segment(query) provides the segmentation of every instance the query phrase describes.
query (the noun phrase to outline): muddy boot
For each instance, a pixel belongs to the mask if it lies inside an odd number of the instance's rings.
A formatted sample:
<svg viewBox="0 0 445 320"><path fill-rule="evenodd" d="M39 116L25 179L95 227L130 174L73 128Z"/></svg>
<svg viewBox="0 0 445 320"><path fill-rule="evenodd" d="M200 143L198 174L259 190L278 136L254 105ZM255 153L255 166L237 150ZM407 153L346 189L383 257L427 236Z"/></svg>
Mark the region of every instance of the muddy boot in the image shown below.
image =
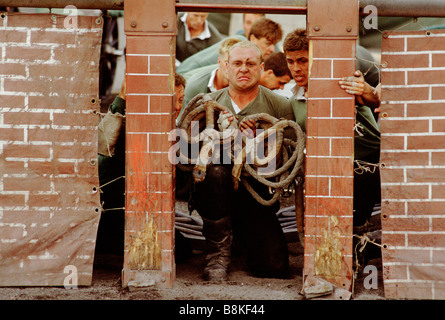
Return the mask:
<svg viewBox="0 0 445 320"><path fill-rule="evenodd" d="M203 219L203 234L206 239L208 254L205 258L208 262L204 270L204 276L207 281L217 281L226 280L227 276L227 271L230 261L232 236L230 218L226 217L215 221Z"/></svg>

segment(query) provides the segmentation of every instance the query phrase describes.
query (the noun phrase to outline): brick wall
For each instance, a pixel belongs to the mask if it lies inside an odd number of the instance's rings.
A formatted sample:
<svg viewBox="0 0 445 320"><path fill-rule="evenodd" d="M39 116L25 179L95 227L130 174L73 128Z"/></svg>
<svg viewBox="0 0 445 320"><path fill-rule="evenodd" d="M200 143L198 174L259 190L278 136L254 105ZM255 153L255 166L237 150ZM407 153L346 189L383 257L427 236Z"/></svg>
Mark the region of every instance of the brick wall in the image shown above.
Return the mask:
<svg viewBox="0 0 445 320"><path fill-rule="evenodd" d="M63 269L70 264L78 270L78 285L90 285L92 268L97 227L100 215L100 202L98 188L97 150L98 96L98 67L103 20L95 17L78 17L78 29L64 29L64 16L14 13L1 15L0 20L0 228L0 285L63 285L66 274Z"/></svg>
<svg viewBox="0 0 445 320"><path fill-rule="evenodd" d="M430 31L398 32L384 32L382 44L382 96L381 119L382 149L381 153L382 203L382 242L388 247L383 250L383 268L385 296L391 298L444 299L445 293L445 93L445 30L432 30Z"/></svg>
<svg viewBox="0 0 445 320"><path fill-rule="evenodd" d="M168 139L168 134L174 127L173 109L174 105L174 75L176 15L173 1L156 0L149 3L141 0L130 0L125 2L125 25L127 49L126 65L127 93L126 116L126 205L125 244L123 278L123 286L143 286L158 285L171 288L175 277L174 240L175 199L174 194L174 166L168 161L168 152L172 143ZM153 5L158 9L153 12Z"/></svg>
<svg viewBox="0 0 445 320"><path fill-rule="evenodd" d="M314 53L309 88L307 137L306 200L305 227L305 274L313 274L327 278L342 288L350 290L352 275L352 260L353 158L353 130L355 122L354 111L354 100L342 90L339 90L338 82L340 78L352 74L355 66L355 59L351 57L355 50L355 40L313 40ZM328 260L332 261L326 265L322 262ZM336 46L337 50L331 50L332 46Z"/></svg>
<svg viewBox="0 0 445 320"><path fill-rule="evenodd" d="M351 290L352 278L352 225L353 203L353 162L355 111L354 98L341 89L338 83L342 77L350 76L355 70L355 57L357 34L358 30L349 26L358 25L357 2L353 1L341 2L335 1L329 2L316 0L309 2L307 28L310 39L310 70L306 151L307 158L305 188L305 252L304 275L324 278L342 289ZM332 16L342 16L341 23L328 19L323 12L331 12Z"/></svg>

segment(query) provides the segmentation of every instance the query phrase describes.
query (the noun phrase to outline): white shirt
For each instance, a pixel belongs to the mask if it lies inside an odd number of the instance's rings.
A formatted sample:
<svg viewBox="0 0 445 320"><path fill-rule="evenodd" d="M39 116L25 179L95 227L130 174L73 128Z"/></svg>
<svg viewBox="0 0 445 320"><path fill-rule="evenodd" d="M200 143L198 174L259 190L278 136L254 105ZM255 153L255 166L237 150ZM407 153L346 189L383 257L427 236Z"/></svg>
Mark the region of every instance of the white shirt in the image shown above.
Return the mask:
<svg viewBox="0 0 445 320"><path fill-rule="evenodd" d="M236 114L238 114L241 110L237 105L231 97L231 102Z"/></svg>
<svg viewBox="0 0 445 320"><path fill-rule="evenodd" d="M272 91L277 94L285 97L289 99L290 98L294 95L292 90L295 85L296 85L294 80L292 79L287 83L286 83L283 89L276 89Z"/></svg>
<svg viewBox="0 0 445 320"><path fill-rule="evenodd" d="M194 38L196 38L202 40L204 40L211 37L211 34L209 29L207 19L205 22L204 31L198 36ZM188 13L186 13L179 19L184 23L185 27L185 41L189 41L192 40L188 26L186 22L187 16Z"/></svg>
<svg viewBox="0 0 445 320"><path fill-rule="evenodd" d="M296 85L292 88L292 91L296 99L297 100L301 100L306 101L307 99L304 94L305 94L305 92L304 87L300 87Z"/></svg>
<svg viewBox="0 0 445 320"><path fill-rule="evenodd" d="M208 84L208 89L209 87L210 92L214 92L217 91L217 90L214 85L214 82L217 70L219 69L217 67L216 69L212 71Z"/></svg>

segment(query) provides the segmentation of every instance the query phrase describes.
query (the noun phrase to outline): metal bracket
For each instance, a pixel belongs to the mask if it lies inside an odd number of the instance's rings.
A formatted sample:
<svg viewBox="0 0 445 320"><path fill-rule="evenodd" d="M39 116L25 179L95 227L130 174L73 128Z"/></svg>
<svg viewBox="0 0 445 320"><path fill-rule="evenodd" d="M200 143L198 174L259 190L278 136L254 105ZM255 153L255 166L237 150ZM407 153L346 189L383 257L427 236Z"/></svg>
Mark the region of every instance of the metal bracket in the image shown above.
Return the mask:
<svg viewBox="0 0 445 320"><path fill-rule="evenodd" d="M308 1L307 28L308 36L311 38L324 37L357 37L359 32L359 4L358 0L311 0ZM355 12L358 14L351 14L351 12Z"/></svg>
<svg viewBox="0 0 445 320"><path fill-rule="evenodd" d="M152 0L148 1L144 0L125 0L124 7L125 12L124 21L124 28L126 33L145 33L149 32L160 33L175 33L176 27L175 0Z"/></svg>

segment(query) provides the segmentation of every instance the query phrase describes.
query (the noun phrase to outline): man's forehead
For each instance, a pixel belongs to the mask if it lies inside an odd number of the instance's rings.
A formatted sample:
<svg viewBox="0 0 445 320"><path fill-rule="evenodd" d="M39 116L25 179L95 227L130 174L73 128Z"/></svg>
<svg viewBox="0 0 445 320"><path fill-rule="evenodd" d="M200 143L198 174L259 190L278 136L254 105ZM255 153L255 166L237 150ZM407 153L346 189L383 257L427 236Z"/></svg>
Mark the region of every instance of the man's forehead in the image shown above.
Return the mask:
<svg viewBox="0 0 445 320"><path fill-rule="evenodd" d="M300 50L288 51L287 50L285 54L287 59L288 58L296 59L304 57L308 57L308 50L302 49Z"/></svg>
<svg viewBox="0 0 445 320"><path fill-rule="evenodd" d="M282 83L286 83L290 81L291 79L291 77L290 76L286 74L286 75L281 76L277 77L276 75L276 78Z"/></svg>
<svg viewBox="0 0 445 320"><path fill-rule="evenodd" d="M250 21L255 20L259 18L261 18L264 16L261 14L249 13L244 15L244 21Z"/></svg>
<svg viewBox="0 0 445 320"><path fill-rule="evenodd" d="M259 38L260 42L261 40L265 42L270 42L275 45L278 41L275 37L271 36L266 36L265 37L261 37Z"/></svg>
<svg viewBox="0 0 445 320"><path fill-rule="evenodd" d="M188 14L191 16L198 17L207 17L208 13L192 12Z"/></svg>
<svg viewBox="0 0 445 320"><path fill-rule="evenodd" d="M233 48L230 52L229 59L230 61L237 60L253 61L255 60L259 62L260 58L258 50L254 48L249 47L245 48L239 47L235 47L237 48Z"/></svg>

